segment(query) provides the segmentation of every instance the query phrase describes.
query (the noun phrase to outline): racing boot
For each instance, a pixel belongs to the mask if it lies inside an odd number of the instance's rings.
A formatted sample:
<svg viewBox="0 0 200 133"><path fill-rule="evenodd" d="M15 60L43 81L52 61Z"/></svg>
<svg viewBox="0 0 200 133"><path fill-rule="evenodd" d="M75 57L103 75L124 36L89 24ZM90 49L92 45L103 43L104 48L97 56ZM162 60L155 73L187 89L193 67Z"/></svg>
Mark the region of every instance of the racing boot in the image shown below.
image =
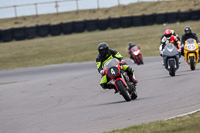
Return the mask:
<svg viewBox="0 0 200 133"><path fill-rule="evenodd" d="M136 85L138 82L137 80L133 78L133 75L129 75L129 80L132 82Z"/></svg>

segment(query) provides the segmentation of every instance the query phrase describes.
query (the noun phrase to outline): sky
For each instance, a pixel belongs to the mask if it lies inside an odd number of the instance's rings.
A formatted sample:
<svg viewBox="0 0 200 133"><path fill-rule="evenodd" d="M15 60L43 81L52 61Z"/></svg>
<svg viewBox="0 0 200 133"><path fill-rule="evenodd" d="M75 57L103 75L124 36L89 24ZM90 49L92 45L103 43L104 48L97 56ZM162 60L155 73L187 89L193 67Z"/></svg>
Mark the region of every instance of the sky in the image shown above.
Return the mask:
<svg viewBox="0 0 200 133"><path fill-rule="evenodd" d="M36 13L41 14L56 13L57 11L60 12L73 11L79 9L79 10L86 9L97 9L98 7L101 8L106 8L118 5L119 3L124 5L137 2L140 1L159 1L157 0L78 0L78 7L77 4L77 0L56 0L61 2L58 2L58 10L55 8L56 6L55 0L1 0L0 7L0 19L3 18L11 18L17 16L22 16L35 15ZM25 4L31 4L33 5L25 6L20 6ZM37 12L36 10L36 6L33 4L38 3L37 6ZM52 3L46 3L44 2L54 2ZM15 5L18 7L14 8L14 6ZM9 7L10 8L5 8L5 7Z"/></svg>

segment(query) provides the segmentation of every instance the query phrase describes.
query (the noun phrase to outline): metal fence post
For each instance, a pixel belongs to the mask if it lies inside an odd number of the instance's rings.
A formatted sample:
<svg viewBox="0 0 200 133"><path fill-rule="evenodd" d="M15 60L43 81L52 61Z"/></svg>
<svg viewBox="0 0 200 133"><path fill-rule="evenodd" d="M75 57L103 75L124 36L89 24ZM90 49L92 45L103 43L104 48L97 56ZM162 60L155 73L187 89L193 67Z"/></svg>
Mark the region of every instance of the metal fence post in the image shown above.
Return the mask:
<svg viewBox="0 0 200 133"><path fill-rule="evenodd" d="M58 8L59 6L57 1L55 1L55 6L57 14L58 14Z"/></svg>
<svg viewBox="0 0 200 133"><path fill-rule="evenodd" d="M36 16L38 16L38 12L37 3L35 3L35 8Z"/></svg>
<svg viewBox="0 0 200 133"><path fill-rule="evenodd" d="M14 5L15 16L17 19L17 12L16 5Z"/></svg>
<svg viewBox="0 0 200 133"><path fill-rule="evenodd" d="M120 0L118 0L118 6L120 6Z"/></svg>
<svg viewBox="0 0 200 133"><path fill-rule="evenodd" d="M99 0L97 0L97 8L99 9L100 8L99 5Z"/></svg>
<svg viewBox="0 0 200 133"><path fill-rule="evenodd" d="M79 9L78 0L76 0L77 12Z"/></svg>

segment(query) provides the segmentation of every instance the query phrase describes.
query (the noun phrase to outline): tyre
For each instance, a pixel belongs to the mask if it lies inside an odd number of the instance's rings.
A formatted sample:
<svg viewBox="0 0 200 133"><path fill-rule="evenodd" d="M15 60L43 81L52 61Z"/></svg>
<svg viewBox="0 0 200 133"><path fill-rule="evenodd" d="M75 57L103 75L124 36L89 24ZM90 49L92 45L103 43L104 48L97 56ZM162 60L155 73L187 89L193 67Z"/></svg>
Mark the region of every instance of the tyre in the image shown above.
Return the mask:
<svg viewBox="0 0 200 133"><path fill-rule="evenodd" d="M129 93L127 92L125 87L121 80L118 80L116 83L117 86L121 94L127 102L130 101L131 101L131 97Z"/></svg>
<svg viewBox="0 0 200 133"><path fill-rule="evenodd" d="M144 64L142 59L141 59L139 56L140 64Z"/></svg>
<svg viewBox="0 0 200 133"><path fill-rule="evenodd" d="M169 61L170 70L169 74L172 76L175 76L175 62L172 60Z"/></svg>
<svg viewBox="0 0 200 133"><path fill-rule="evenodd" d="M138 96L137 97L137 92L136 91L132 94L131 99L133 100L137 98Z"/></svg>
<svg viewBox="0 0 200 133"><path fill-rule="evenodd" d="M189 58L191 66L190 64L190 66L191 70L195 70L194 61L194 56L190 56Z"/></svg>

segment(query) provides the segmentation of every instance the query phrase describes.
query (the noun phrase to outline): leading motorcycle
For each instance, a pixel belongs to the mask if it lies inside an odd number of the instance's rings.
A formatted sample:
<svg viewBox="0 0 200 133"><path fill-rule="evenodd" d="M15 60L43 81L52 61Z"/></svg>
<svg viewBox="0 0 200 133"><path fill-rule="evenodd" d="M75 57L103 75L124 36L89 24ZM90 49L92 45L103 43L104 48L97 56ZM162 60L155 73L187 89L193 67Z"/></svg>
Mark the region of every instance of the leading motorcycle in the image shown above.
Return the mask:
<svg viewBox="0 0 200 133"><path fill-rule="evenodd" d="M130 101L137 98L137 96L136 87L134 83L130 81L128 76L126 72L123 69L121 65L122 65L119 61L118 59L114 58L110 59L104 64L104 69L105 73L110 79L109 83L115 85L116 91L117 92L118 92L123 96L126 101Z"/></svg>
<svg viewBox="0 0 200 133"><path fill-rule="evenodd" d="M179 53L177 49L174 45L174 44L171 43L167 43L163 50L163 54L162 57L163 55L164 64L165 68L169 71L169 75L174 76L175 76L175 73L176 71L179 67Z"/></svg>
<svg viewBox="0 0 200 133"><path fill-rule="evenodd" d="M195 39L190 38L185 41L184 50L185 61L187 62L191 69L191 70L195 70L196 64L198 63L199 59L199 47Z"/></svg>

